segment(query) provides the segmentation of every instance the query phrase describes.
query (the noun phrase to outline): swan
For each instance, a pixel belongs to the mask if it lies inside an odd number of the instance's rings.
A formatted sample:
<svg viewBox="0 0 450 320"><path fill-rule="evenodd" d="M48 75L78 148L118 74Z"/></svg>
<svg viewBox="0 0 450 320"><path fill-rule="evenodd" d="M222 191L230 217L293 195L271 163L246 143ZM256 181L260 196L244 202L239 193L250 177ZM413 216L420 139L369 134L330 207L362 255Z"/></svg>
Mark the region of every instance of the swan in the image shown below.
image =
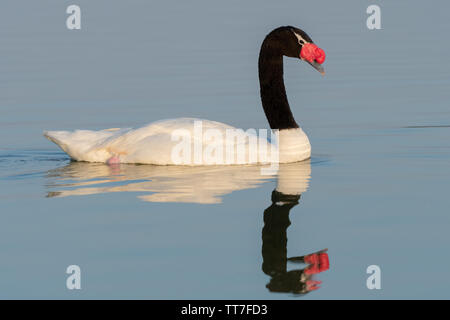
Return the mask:
<svg viewBox="0 0 450 320"><path fill-rule="evenodd" d="M283 77L283 56L297 58L307 62L323 75L325 70L322 65L325 60L325 52L315 44L303 30L290 26L275 28L266 36L261 46L258 63L261 102L271 129L274 134L270 143L266 137L257 137L255 131L242 132L244 139L237 139L233 136L228 136L228 133L238 129L220 122L191 118L182 118L157 121L140 128L114 128L97 131L86 130L64 131L45 131L44 136L56 144L75 161L99 162L109 164L126 163L165 165L181 164L179 160L174 159L174 151L182 141L187 148L178 151L185 156L183 164L194 165L268 163L267 158L261 153L271 147L277 152L277 163L290 163L309 159L311 154L311 146L307 136L295 121L288 102ZM217 156L224 156L221 147L232 144L233 150L240 150L245 154L241 158L233 156L224 161L206 161L202 158L196 160L192 150L209 150ZM209 138L197 134L199 123L203 132L214 132ZM258 148L257 157L251 157L252 145L256 140ZM220 147L210 149L211 144ZM178 136L174 139L175 131Z"/></svg>

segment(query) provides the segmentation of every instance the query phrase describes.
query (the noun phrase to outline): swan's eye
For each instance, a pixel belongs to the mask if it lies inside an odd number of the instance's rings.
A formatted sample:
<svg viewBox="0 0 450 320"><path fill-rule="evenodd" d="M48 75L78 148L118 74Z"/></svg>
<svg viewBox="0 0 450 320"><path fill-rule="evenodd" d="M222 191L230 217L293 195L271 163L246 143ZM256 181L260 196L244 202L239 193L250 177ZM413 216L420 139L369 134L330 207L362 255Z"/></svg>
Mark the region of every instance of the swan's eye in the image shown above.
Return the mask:
<svg viewBox="0 0 450 320"><path fill-rule="evenodd" d="M293 32L297 39L299 44L303 46L306 43L308 43L302 36L294 32Z"/></svg>

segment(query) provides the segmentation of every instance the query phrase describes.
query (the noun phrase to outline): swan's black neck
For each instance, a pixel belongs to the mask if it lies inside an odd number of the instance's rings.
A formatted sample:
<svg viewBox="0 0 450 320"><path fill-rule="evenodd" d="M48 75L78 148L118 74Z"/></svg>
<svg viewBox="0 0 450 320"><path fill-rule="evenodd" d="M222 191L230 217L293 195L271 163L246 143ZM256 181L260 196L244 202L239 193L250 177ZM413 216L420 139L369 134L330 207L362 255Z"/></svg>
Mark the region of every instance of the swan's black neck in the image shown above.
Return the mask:
<svg viewBox="0 0 450 320"><path fill-rule="evenodd" d="M279 36L271 32L265 39L261 47L258 66L259 70L260 92L263 108L271 128L274 129L287 129L299 127L294 118L289 105L286 93L283 77L283 51L280 42Z"/></svg>

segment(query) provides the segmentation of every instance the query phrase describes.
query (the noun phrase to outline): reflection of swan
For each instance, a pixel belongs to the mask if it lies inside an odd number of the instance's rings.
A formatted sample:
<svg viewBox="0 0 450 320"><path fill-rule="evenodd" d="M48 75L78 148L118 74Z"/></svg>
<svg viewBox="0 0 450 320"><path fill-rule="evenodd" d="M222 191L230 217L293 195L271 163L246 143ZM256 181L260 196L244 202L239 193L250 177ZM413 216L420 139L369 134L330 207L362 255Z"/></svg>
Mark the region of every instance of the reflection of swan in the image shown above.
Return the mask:
<svg viewBox="0 0 450 320"><path fill-rule="evenodd" d="M124 129L114 128L100 131L78 130L73 132L63 131L50 131L43 133L47 138L55 143L75 160L92 162L115 163L181 164L175 160L172 153L178 144L173 138L176 131L176 136L188 140L189 150L194 149L196 145L204 145L208 148L207 137L196 135L195 122L199 119L182 118L159 121L137 129ZM264 110L271 129L279 130L279 161L283 163L295 162L308 159L311 153L311 148L308 138L295 121L288 102L283 77L283 55L305 61L323 74L324 70L321 64L325 61L325 53L313 43L312 39L303 31L297 28L288 26L275 29L267 35L262 44L258 60L261 99ZM205 120L201 120L204 126L214 136L214 143L223 146L231 142L234 146L234 139L229 139L226 131L236 129L223 123ZM264 163L265 159L260 157L255 161L248 159L241 161L235 159L225 162L220 158L218 162L192 161L189 153L188 160L189 164L226 164L249 163ZM255 135L251 133L246 135L245 141L239 144L247 151L251 149L248 140ZM263 139L264 149L270 148L270 143Z"/></svg>
<svg viewBox="0 0 450 320"><path fill-rule="evenodd" d="M328 269L328 256L326 250L300 257L287 258L287 229L290 225L289 214L291 209L298 204L302 193L308 189L311 172L311 162L307 161L280 165L277 176L261 175L261 166L203 166L195 167L132 165L113 165L79 162L73 162L63 167L51 170L47 174L49 192L47 197L60 197L89 195L118 192L135 192L144 194L138 197L142 200L152 202L173 202L220 203L222 196L238 190L254 188L277 177L277 186L272 195L272 203L264 212L264 226L262 232L262 252L263 260L262 271L271 277L267 287L270 291L277 292L306 293L319 288L320 281L313 280L313 275ZM287 270L287 261L307 264L304 269Z"/></svg>
<svg viewBox="0 0 450 320"><path fill-rule="evenodd" d="M216 203L221 202L221 197L234 191L254 188L274 178L274 176L261 175L261 166L199 166L195 167L179 166L158 166L125 164L111 165L81 162L72 162L66 166L48 171L47 178L49 179L48 186L52 191L48 192L49 197L77 196L116 192L132 192L145 193L137 197L142 200L152 202L177 202ZM310 160L300 162L280 165L278 173L278 189L285 192L292 190L301 193L307 189L310 177L311 169Z"/></svg>
<svg viewBox="0 0 450 320"><path fill-rule="evenodd" d="M319 288L320 281L312 279L313 275L325 271L329 269L329 265L327 249L304 256L287 258L287 229L291 223L289 219L290 210L299 203L302 192L306 190L305 186L300 185L286 184L283 186L279 178L278 188L272 192L272 204L264 212L264 226L262 232L262 253L263 261L262 268L263 272L271 277L270 281L266 287L273 292L280 292L300 294L304 294ZM303 269L287 270L287 261L298 263L304 263L309 265Z"/></svg>

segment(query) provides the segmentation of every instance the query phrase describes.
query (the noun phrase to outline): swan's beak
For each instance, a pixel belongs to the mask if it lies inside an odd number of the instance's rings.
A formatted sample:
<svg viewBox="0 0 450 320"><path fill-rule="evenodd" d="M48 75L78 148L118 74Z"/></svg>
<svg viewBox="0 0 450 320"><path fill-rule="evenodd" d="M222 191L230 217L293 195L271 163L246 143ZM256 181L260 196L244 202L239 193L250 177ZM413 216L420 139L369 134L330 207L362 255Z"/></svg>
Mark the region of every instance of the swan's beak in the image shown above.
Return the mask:
<svg viewBox="0 0 450 320"><path fill-rule="evenodd" d="M325 75L325 71L322 65L318 63L315 61L312 62L306 61L307 62L318 71L323 75Z"/></svg>

